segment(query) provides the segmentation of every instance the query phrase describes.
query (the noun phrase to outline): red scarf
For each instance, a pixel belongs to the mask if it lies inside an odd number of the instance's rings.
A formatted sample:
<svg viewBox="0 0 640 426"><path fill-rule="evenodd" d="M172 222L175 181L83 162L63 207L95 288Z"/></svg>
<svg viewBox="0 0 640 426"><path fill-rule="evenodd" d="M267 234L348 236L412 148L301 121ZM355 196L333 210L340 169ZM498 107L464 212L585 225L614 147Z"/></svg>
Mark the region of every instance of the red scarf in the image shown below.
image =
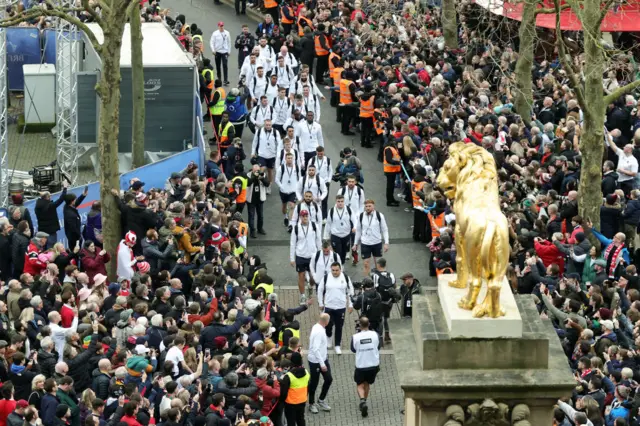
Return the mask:
<svg viewBox="0 0 640 426"><path fill-rule="evenodd" d="M209 408L213 411L215 411L219 413L222 418L224 418L224 412L222 407L217 407L212 404L211 404Z"/></svg>
<svg viewBox="0 0 640 426"><path fill-rule="evenodd" d="M615 278L615 270L624 247L624 243L616 247L612 242L605 250L604 258L607 263L607 269L609 278ZM613 255L611 257L612 252L612 248L615 248L615 251L613 251Z"/></svg>

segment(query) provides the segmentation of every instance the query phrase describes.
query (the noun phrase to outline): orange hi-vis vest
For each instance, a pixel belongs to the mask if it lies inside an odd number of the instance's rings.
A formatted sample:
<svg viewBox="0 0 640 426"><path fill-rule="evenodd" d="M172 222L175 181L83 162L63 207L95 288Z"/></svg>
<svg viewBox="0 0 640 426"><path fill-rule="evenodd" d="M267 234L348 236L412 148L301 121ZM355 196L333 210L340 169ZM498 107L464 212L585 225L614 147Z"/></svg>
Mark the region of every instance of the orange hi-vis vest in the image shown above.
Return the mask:
<svg viewBox="0 0 640 426"><path fill-rule="evenodd" d="M295 405L299 404L306 403L308 399L308 384L310 380L310 375L308 371L305 371L305 375L301 378L297 378L293 373L289 372L285 375L289 377L290 383L289 388L285 402L287 404Z"/></svg>
<svg viewBox="0 0 640 426"><path fill-rule="evenodd" d="M293 8L289 5L283 5L282 7L281 5L280 16L280 22L283 24L293 24L293 19L289 19L285 16L284 11L286 8L289 12L289 16L294 16L294 12Z"/></svg>
<svg viewBox="0 0 640 426"><path fill-rule="evenodd" d="M312 30L314 29L313 24L311 20L301 15L298 19L298 33L299 37L303 37L304 35L304 28L301 24L301 20L302 21L306 22L307 26L311 28Z"/></svg>
<svg viewBox="0 0 640 426"><path fill-rule="evenodd" d="M376 97L372 96L367 100L360 100L360 115L358 115L362 118L372 118L374 113L374 102L375 98Z"/></svg>
<svg viewBox="0 0 640 426"><path fill-rule="evenodd" d="M386 157L386 151L385 153L383 165L384 169L384 173L398 173L401 171L401 167L398 163L397 165L388 163ZM386 150L392 150L392 155L394 160L399 161L401 160L400 156L396 147L392 146L389 146L384 149Z"/></svg>
<svg viewBox="0 0 640 426"><path fill-rule="evenodd" d="M241 222L239 225L238 229L239 233L238 235L241 237L243 236L247 236L248 234L248 224L244 222Z"/></svg>
<svg viewBox="0 0 640 426"><path fill-rule="evenodd" d="M337 68L333 63L333 58L337 57L339 61L342 58L334 52L330 52L328 60L329 62L329 68L330 74L333 78L333 72L335 68Z"/></svg>
<svg viewBox="0 0 640 426"><path fill-rule="evenodd" d="M333 81L333 85L339 88L335 90L338 93L340 84L342 71L345 69L342 67L337 67L331 72L331 76Z"/></svg>
<svg viewBox="0 0 640 426"><path fill-rule="evenodd" d="M350 89L351 81L346 79L341 79L339 84L340 88L340 103L346 105L352 103L353 101Z"/></svg>
<svg viewBox="0 0 640 426"><path fill-rule="evenodd" d="M419 182L412 181L411 185L412 201L413 207L418 207L418 208L422 207L422 204L421 199L417 194L417 192L421 192L423 190L424 186L426 183L425 181Z"/></svg>
<svg viewBox="0 0 640 426"><path fill-rule="evenodd" d="M316 56L325 56L329 55L329 51L322 47L320 40L320 38L324 35L315 35L314 39L315 45L315 50ZM328 45L328 41L325 35L325 40Z"/></svg>
<svg viewBox="0 0 640 426"><path fill-rule="evenodd" d="M377 134L380 135L384 133L384 120L376 120L375 115L375 114L374 115L374 127L376 131ZM383 118L388 118L388 114L384 110L380 109L375 109L373 113L379 113Z"/></svg>
<svg viewBox="0 0 640 426"><path fill-rule="evenodd" d="M440 214L435 217L434 218L431 212L427 215L431 226L431 230L432 238L440 237L440 229L445 226L445 216L444 212Z"/></svg>
<svg viewBox="0 0 640 426"><path fill-rule="evenodd" d="M437 269L436 267L436 276L438 277L443 274L453 274L454 272L452 268L448 266L443 268Z"/></svg>
<svg viewBox="0 0 640 426"><path fill-rule="evenodd" d="M278 7L278 3L274 0L264 0L264 7L267 9L277 8Z"/></svg>

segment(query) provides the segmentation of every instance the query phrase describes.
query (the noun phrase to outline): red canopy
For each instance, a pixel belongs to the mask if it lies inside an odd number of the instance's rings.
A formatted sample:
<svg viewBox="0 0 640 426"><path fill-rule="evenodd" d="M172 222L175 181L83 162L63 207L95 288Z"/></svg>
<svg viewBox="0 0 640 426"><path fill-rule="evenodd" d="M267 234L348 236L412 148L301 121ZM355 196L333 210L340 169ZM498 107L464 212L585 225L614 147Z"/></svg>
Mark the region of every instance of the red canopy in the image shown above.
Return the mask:
<svg viewBox="0 0 640 426"><path fill-rule="evenodd" d="M640 0L629 0L624 4L614 6L608 13L603 21L600 29L604 32L633 32L640 31ZM501 0L476 0L475 3L496 14L520 21L522 20L523 3L513 3ZM583 30L579 19L571 9L566 9L561 11L560 24L562 30L574 31ZM555 13L549 14L537 14L536 25L545 28L555 28L556 20ZM542 0L543 7L553 9L554 5L553 0ZM564 4L564 0L560 3Z"/></svg>

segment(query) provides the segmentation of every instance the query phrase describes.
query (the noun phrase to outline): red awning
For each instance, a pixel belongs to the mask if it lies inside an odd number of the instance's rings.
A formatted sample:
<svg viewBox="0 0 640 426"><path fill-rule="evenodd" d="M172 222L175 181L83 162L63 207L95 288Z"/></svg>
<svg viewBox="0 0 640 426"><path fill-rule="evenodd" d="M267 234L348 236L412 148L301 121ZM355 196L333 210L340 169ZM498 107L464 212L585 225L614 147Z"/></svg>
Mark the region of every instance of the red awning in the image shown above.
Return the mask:
<svg viewBox="0 0 640 426"><path fill-rule="evenodd" d="M622 5L617 5L611 9L603 21L600 29L604 32L635 32L640 31L640 0L630 0ZM512 3L500 0L477 0L474 2L495 14L521 21L523 5L522 3ZM573 31L582 30L581 22L574 12L570 9L561 10L560 25L562 30ZM556 20L555 13L549 14L541 14L537 15L536 23L538 27L551 28L555 28ZM553 0L544 0L542 3L544 7L553 9L554 5Z"/></svg>

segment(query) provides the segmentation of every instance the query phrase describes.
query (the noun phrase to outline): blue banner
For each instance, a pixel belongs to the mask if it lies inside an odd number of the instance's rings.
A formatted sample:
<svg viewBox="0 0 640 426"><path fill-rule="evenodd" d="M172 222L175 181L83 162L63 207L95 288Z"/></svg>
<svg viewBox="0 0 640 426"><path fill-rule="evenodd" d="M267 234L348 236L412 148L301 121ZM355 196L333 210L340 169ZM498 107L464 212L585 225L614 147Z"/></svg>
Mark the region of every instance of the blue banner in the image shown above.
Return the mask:
<svg viewBox="0 0 640 426"><path fill-rule="evenodd" d="M178 172L182 170L192 161L199 163L200 159L200 149L196 147L191 149L166 158L155 163L144 166L121 175L120 180L120 187L125 190L129 188L129 181L134 178L138 178L145 183L144 189L148 191L152 188L158 188L163 189L166 181L172 172ZM78 208L83 224L84 223L94 201L100 200L100 186L98 182L88 184L88 194L84 201ZM58 233L58 241L66 244L66 237L64 232L63 213L63 204L58 209L58 216L61 229ZM35 212L35 207L36 199L25 202L37 229L37 222ZM81 195L85 187L80 187L70 188L67 192L76 194L77 196ZM54 201L60 197L60 193L52 194L51 199Z"/></svg>
<svg viewBox="0 0 640 426"><path fill-rule="evenodd" d="M52 64L56 64L56 31L51 29L46 29L43 33L43 39L42 41L43 45L42 50L43 59L43 63Z"/></svg>
<svg viewBox="0 0 640 426"><path fill-rule="evenodd" d="M6 29L7 63L7 69L9 85L9 90L14 91L24 91L24 83L23 64L40 64L41 50L39 30L34 28L13 27Z"/></svg>

